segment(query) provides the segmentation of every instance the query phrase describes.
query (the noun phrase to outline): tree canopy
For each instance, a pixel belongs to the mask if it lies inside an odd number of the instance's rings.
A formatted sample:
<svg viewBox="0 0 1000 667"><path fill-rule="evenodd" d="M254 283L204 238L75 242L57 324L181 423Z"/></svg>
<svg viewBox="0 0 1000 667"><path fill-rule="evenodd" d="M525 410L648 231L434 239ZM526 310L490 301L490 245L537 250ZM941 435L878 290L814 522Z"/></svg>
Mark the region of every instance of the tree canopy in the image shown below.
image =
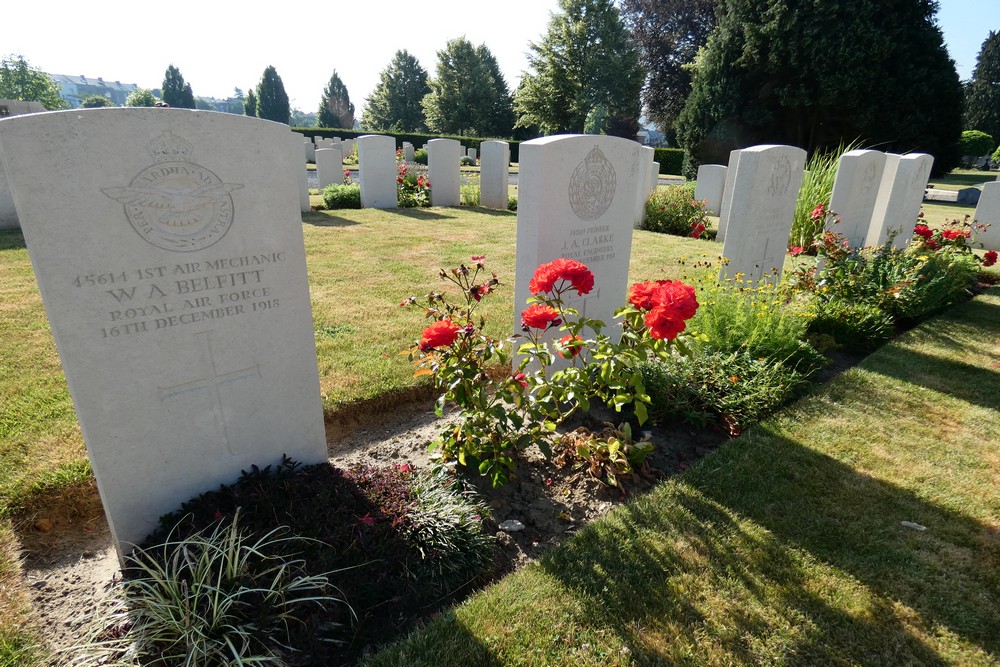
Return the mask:
<svg viewBox="0 0 1000 667"><path fill-rule="evenodd" d="M253 88L247 91L246 96L243 102L243 113L248 116L257 117L257 98Z"/></svg>
<svg viewBox="0 0 1000 667"><path fill-rule="evenodd" d="M178 68L170 64L166 70L161 89L162 101L168 104L172 107L193 109L196 108L196 102L190 85L186 83Z"/></svg>
<svg viewBox="0 0 1000 667"><path fill-rule="evenodd" d="M670 133L674 123L691 91L692 77L690 64L694 62L699 51L705 44L716 23L715 19L717 0L623 0L622 7L623 16L641 50L640 62L648 74L643 91L643 101L647 115L664 133Z"/></svg>
<svg viewBox="0 0 1000 667"><path fill-rule="evenodd" d="M971 80L966 90L965 128L982 131L1000 141L1000 32L991 31L982 46L977 58L977 63Z"/></svg>
<svg viewBox="0 0 1000 667"><path fill-rule="evenodd" d="M428 73L410 53L405 50L398 50L387 68L381 72L379 82L369 98L367 98L361 124L364 130L396 132L423 132L427 130L422 104L422 100L431 90L427 83Z"/></svg>
<svg viewBox="0 0 1000 667"><path fill-rule="evenodd" d="M0 59L0 99L4 99L39 102L48 110L56 110L69 108L69 104L60 97L60 88L47 74L30 66L23 56L12 54Z"/></svg>
<svg viewBox="0 0 1000 667"><path fill-rule="evenodd" d="M93 94L81 100L81 108L93 108L112 107L116 105L105 95Z"/></svg>
<svg viewBox="0 0 1000 667"><path fill-rule="evenodd" d="M125 101L125 107L153 107L158 100L153 94L151 90L143 88L137 88L128 95Z"/></svg>
<svg viewBox="0 0 1000 667"><path fill-rule="evenodd" d="M281 79L273 66L267 66L256 88L256 115L263 119L288 124L290 119L290 104Z"/></svg>
<svg viewBox="0 0 1000 667"><path fill-rule="evenodd" d="M350 100L348 91L335 69L323 92L318 113L318 119L319 127L332 128L353 128L355 107Z"/></svg>
<svg viewBox="0 0 1000 667"><path fill-rule="evenodd" d="M800 2L796 0L721 0L717 26L697 62L692 91L676 123L678 139L698 162L725 161L731 149L764 143L781 143L799 146L811 152L854 140L896 152L924 151L935 156L935 173L949 170L958 163L957 143L961 130L962 90L955 67L945 48L941 32L933 20L937 5L933 0L842 0L838 2Z"/></svg>
<svg viewBox="0 0 1000 667"><path fill-rule="evenodd" d="M525 74L517 91L514 102L518 127L535 127L547 134L562 132L582 132L588 115L595 106L604 105L608 111L609 126L618 118L618 125L635 125L640 114L640 94L645 76L639 62L639 50L629 33L613 0L559 0L560 11L552 15L546 33L538 43L531 43L528 58L531 71ZM622 123L621 118L631 122Z"/></svg>
<svg viewBox="0 0 1000 667"><path fill-rule="evenodd" d="M513 117L511 96L494 57L485 45L475 47L463 37L448 41L444 50L438 52L438 61L434 78L427 81L431 91L423 98L422 104L428 128L434 132L467 135L507 137L511 133Z"/></svg>

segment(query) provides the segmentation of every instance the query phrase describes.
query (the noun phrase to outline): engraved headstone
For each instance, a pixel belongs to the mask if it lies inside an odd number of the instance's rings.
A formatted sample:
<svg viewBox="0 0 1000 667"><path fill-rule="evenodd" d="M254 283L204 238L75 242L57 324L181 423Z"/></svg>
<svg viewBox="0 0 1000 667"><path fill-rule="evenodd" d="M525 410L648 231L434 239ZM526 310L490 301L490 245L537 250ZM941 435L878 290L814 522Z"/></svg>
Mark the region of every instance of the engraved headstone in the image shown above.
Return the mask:
<svg viewBox="0 0 1000 667"><path fill-rule="evenodd" d="M726 233L732 208L733 184L735 180L739 163L740 149L731 151L725 178L722 198L719 213L719 219L718 230L716 240L721 243L725 241Z"/></svg>
<svg viewBox="0 0 1000 667"><path fill-rule="evenodd" d="M481 174L480 183L481 193L480 202L483 207L507 210L509 195L509 173L510 152L509 143L502 141L486 141L481 144L482 155L481 160Z"/></svg>
<svg viewBox="0 0 1000 667"><path fill-rule="evenodd" d="M829 208L839 219L839 222L827 221L827 230L843 235L851 248L863 247L872 218L886 160L885 152L858 149L845 152L840 159L833 187Z"/></svg>
<svg viewBox="0 0 1000 667"><path fill-rule="evenodd" d="M340 148L331 148L318 149L316 152L316 167L319 189L322 190L329 185L336 183L343 183L343 162Z"/></svg>
<svg viewBox="0 0 1000 667"><path fill-rule="evenodd" d="M180 109L108 108L34 114L0 121L0 151L6 164L26 243L109 522L120 556L157 526L159 517L195 495L236 479L242 469L279 463L283 453L306 464L324 461L326 449L301 221L295 194L297 163L291 151L287 125L230 114ZM52 196L52 183L60 184L60 196Z"/></svg>
<svg viewBox="0 0 1000 667"><path fill-rule="evenodd" d="M307 162L315 162L315 146L310 138L306 137L303 137L303 143L304 147L305 155Z"/></svg>
<svg viewBox="0 0 1000 667"><path fill-rule="evenodd" d="M985 231L976 235L973 241L982 243L985 250L1000 251L1000 182L995 181L985 183L976 209L974 218L977 223L990 225Z"/></svg>
<svg viewBox="0 0 1000 667"><path fill-rule="evenodd" d="M610 327L604 331L617 340L621 328L612 327L614 311L625 304L635 209L639 191L645 191L648 182L642 176L641 146L636 142L617 137L593 135L555 135L525 142L520 145L519 195L517 225L514 314L514 332L521 332L520 315L530 295L529 282L538 265L561 257L577 260L588 266L595 276L595 288L590 294L569 300L569 304L587 317L602 320Z"/></svg>
<svg viewBox="0 0 1000 667"><path fill-rule="evenodd" d="M342 141L342 156L346 159L352 156L356 153L357 145L357 140L349 138Z"/></svg>
<svg viewBox="0 0 1000 667"><path fill-rule="evenodd" d="M431 185L430 201L432 206L459 206L461 201L460 178L460 171L461 145L458 140L450 139L434 139L429 141L427 145L428 159L428 175Z"/></svg>
<svg viewBox="0 0 1000 667"><path fill-rule="evenodd" d="M414 162L414 147L412 143L408 142L403 142L402 144L404 159L405 162L409 163Z"/></svg>
<svg viewBox="0 0 1000 667"><path fill-rule="evenodd" d="M866 239L866 245L879 246L885 243L891 235L895 235L892 246L901 250L912 236L933 163L933 157L927 154L917 153L902 155L887 153L885 165L870 227Z"/></svg>
<svg viewBox="0 0 1000 667"><path fill-rule="evenodd" d="M728 168L723 165L708 164L698 167L696 186L694 197L697 200L706 200L706 213L713 216L719 216L720 214L727 177Z"/></svg>
<svg viewBox="0 0 1000 667"><path fill-rule="evenodd" d="M295 132L291 132L288 136L291 154L291 162L296 171L300 208L300 212L307 212L311 210L307 169L301 153L301 135Z"/></svg>
<svg viewBox="0 0 1000 667"><path fill-rule="evenodd" d="M395 141L393 137L382 135L363 135L357 139L360 180L360 188L361 204L363 208L372 208L387 209L396 208L398 204L397 185L397 170L395 158Z"/></svg>
<svg viewBox="0 0 1000 667"><path fill-rule="evenodd" d="M722 253L729 261L720 272L720 279L739 277L749 283L759 283L782 271L792 224L795 205L806 159L805 151L796 147L777 145L759 145L742 150L739 155L726 234Z"/></svg>

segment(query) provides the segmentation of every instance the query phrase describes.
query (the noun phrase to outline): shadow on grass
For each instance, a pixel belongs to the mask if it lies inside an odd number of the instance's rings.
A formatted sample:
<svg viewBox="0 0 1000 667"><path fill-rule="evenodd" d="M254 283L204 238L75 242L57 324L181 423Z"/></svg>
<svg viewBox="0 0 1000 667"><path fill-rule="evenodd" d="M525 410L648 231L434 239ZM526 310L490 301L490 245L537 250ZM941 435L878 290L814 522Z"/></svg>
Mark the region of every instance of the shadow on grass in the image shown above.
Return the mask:
<svg viewBox="0 0 1000 667"><path fill-rule="evenodd" d="M315 226L330 227L346 227L359 225L356 221L340 217L331 212L317 211L308 213L304 213L302 217L303 223Z"/></svg>
<svg viewBox="0 0 1000 667"><path fill-rule="evenodd" d="M19 230L0 230L0 250L17 249L25 249L26 246L23 235Z"/></svg>
<svg viewBox="0 0 1000 667"><path fill-rule="evenodd" d="M925 502L909 491L870 477L765 428L757 428L751 437L735 441L681 479L632 504L542 559L544 570L584 597L590 623L614 626L641 664L673 663L687 646L722 663L769 661L768 645L792 664L944 664L948 661L914 635L914 626L931 636L938 624L988 651L1000 651L1000 611L995 602L1000 591L1000 534L973 519ZM929 528L919 533L900 525L904 519Z"/></svg>
<svg viewBox="0 0 1000 667"><path fill-rule="evenodd" d="M496 209L479 206L467 206L463 205L461 208L474 212L479 215L508 218L512 217L516 217L516 212L503 209Z"/></svg>
<svg viewBox="0 0 1000 667"><path fill-rule="evenodd" d="M881 358L878 362L866 364L866 369L878 374L885 375L969 402L988 409L1000 410L1000 359L995 363L993 369L982 368L960 362L901 348L894 352L891 358Z"/></svg>
<svg viewBox="0 0 1000 667"><path fill-rule="evenodd" d="M974 174L960 174L952 173L936 179L931 179L931 183L958 185L972 187L996 180L997 175L996 172L984 172Z"/></svg>

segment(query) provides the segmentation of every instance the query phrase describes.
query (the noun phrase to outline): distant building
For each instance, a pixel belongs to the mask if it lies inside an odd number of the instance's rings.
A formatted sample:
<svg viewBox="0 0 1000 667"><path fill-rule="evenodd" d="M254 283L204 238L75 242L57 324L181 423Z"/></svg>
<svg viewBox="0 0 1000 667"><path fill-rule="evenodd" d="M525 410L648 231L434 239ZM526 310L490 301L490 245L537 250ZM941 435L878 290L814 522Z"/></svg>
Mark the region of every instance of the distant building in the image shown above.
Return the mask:
<svg viewBox="0 0 1000 667"><path fill-rule="evenodd" d="M66 101L72 108L79 108L83 99L93 95L105 95L117 106L124 106L125 101L129 94L138 88L137 84L124 84L119 81L105 81L102 77L90 78L83 75L77 76L58 74L49 74L50 78L60 87L60 97Z"/></svg>

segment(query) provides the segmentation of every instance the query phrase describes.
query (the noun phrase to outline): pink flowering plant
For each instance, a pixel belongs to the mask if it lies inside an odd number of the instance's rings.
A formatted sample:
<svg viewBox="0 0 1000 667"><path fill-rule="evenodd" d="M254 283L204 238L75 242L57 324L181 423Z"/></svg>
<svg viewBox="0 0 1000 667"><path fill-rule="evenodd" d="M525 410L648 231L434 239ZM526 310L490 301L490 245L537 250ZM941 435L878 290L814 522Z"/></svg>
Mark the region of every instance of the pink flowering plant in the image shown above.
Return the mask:
<svg viewBox="0 0 1000 667"><path fill-rule="evenodd" d="M406 163L398 163L397 186L398 206L402 208L417 207L429 207L431 186L429 179L424 175L409 169Z"/></svg>
<svg viewBox="0 0 1000 667"><path fill-rule="evenodd" d="M500 284L495 274L485 272L484 257L473 257L474 266L463 266L438 274L459 289L464 304L452 305L441 292L426 295L425 314L434 321L407 353L418 369L416 375L432 374L435 386L444 391L435 406L439 416L450 403L459 408L459 424L447 428L434 444L445 460L456 460L464 466L475 466L497 486L505 482L514 468L518 453L533 443L551 458L548 439L557 427L577 411L587 411L595 399L620 412L629 406L640 424L645 421L650 400L643 385L638 363L652 356L667 357L674 349L685 352L683 330L697 308L693 287L674 281L639 283L630 288L628 305L615 313L622 319L622 334L616 342L604 332L604 322L580 315L569 300L589 294L594 286L594 276L586 266L573 260L558 259L538 267L529 285L534 295L521 313L522 332L503 342L484 335L485 321L475 318L476 305ZM516 359L511 371L498 379L486 370L487 362L507 363L512 357L505 345L517 344ZM418 299L412 296L400 305L418 305ZM633 453L644 457L650 449L638 447Z"/></svg>

